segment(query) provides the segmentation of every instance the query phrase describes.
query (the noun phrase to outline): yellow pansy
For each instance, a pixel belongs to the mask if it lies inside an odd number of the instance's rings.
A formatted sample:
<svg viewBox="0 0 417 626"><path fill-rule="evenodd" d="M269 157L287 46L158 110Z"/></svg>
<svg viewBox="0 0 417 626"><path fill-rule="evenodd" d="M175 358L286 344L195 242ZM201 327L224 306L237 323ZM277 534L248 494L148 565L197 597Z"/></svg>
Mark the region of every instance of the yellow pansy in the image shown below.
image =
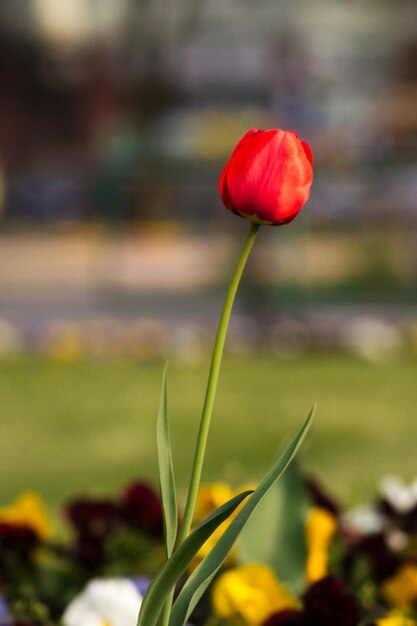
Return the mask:
<svg viewBox="0 0 417 626"><path fill-rule="evenodd" d="M411 564L407 564L402 566L394 576L387 580L385 582L382 586L382 594L388 601L402 610L409 611L415 608L417 600L417 565Z"/></svg>
<svg viewBox="0 0 417 626"><path fill-rule="evenodd" d="M337 528L337 522L334 516L324 508L317 507L313 507L308 516L306 527L307 551L307 560L306 573L308 582L313 583L327 575L328 571L328 553L330 545Z"/></svg>
<svg viewBox="0 0 417 626"><path fill-rule="evenodd" d="M235 495L230 486L222 482L202 485L199 489L196 504L194 519L195 525L201 522L218 508L229 500Z"/></svg>
<svg viewBox="0 0 417 626"><path fill-rule="evenodd" d="M195 570L201 562L208 554L212 549L221 537L229 525L231 521L226 520L214 531L207 541L203 544L194 557L188 569L191 572ZM229 552L224 562L225 566L230 566L236 563L236 552L233 547Z"/></svg>
<svg viewBox="0 0 417 626"><path fill-rule="evenodd" d="M390 614L385 617L380 619L376 622L377 626L416 626L416 622L411 619L399 614Z"/></svg>
<svg viewBox="0 0 417 626"><path fill-rule="evenodd" d="M219 577L212 588L212 602L215 615L222 619L237 623L244 623L250 626L259 626L271 615L282 610L298 607L298 603L282 585L271 568L257 564L254 564L228 570Z"/></svg>
<svg viewBox="0 0 417 626"><path fill-rule="evenodd" d="M48 539L52 534L52 525L47 512L39 496L34 492L24 492L9 506L0 509L0 521L11 525L20 526L24 526L31 529L42 539Z"/></svg>
<svg viewBox="0 0 417 626"><path fill-rule="evenodd" d="M219 507L224 504L237 494L225 483L219 482L217 483L207 484L200 487L198 494L194 519L195 525L199 524ZM220 525L198 551L191 564L188 570L193 571L211 550L225 531L240 509L239 506L228 519ZM235 559L235 551L231 550L226 559L225 564L230 565L234 563Z"/></svg>

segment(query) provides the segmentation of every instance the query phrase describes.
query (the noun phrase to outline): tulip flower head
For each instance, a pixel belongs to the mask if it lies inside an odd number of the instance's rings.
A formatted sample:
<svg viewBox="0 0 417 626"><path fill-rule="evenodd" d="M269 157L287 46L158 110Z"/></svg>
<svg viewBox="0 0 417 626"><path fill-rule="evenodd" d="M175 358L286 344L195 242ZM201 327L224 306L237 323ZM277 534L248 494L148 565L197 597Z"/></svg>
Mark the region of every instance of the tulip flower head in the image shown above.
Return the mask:
<svg viewBox="0 0 417 626"><path fill-rule="evenodd" d="M279 225L288 223L294 219L308 199L313 176L312 165L312 153L310 147L306 142L301 142L295 132L274 129L272 130L251 130L246 133L237 145L223 171L219 183L220 194L226 208L243 217L260 224Z"/></svg>

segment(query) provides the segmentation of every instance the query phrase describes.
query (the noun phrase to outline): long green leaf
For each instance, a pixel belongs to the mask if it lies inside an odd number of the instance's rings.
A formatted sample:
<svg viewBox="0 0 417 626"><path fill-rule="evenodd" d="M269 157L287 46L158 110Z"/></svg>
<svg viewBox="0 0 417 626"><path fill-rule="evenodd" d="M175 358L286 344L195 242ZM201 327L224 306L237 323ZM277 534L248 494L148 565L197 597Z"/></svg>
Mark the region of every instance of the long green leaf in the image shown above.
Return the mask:
<svg viewBox="0 0 417 626"><path fill-rule="evenodd" d="M306 421L279 459L260 483L255 491L242 508L213 548L190 577L181 591L174 605L168 626L184 626L188 618L224 561L244 526L254 511L266 494L285 470L297 452L310 426L316 407L314 405Z"/></svg>
<svg viewBox="0 0 417 626"><path fill-rule="evenodd" d="M160 489L164 521L166 550L168 559L171 555L175 544L177 531L178 516L174 475L168 419L167 364L164 368L160 403L157 425L157 435Z"/></svg>
<svg viewBox="0 0 417 626"><path fill-rule="evenodd" d="M291 463L280 480L276 482L248 522L240 536L237 549L239 562L243 564L257 562L267 564L279 574L280 580L294 593L299 594L305 586L305 579L307 552L305 530L308 512L310 504L303 478L296 457ZM258 531L262 527L262 534Z"/></svg>
<svg viewBox="0 0 417 626"><path fill-rule="evenodd" d="M149 587L143 599L139 615L137 626L155 626L166 599L201 547L218 527L222 523L230 516L241 503L246 498L253 492L248 490L236 496L220 507L200 524L176 550L161 568Z"/></svg>

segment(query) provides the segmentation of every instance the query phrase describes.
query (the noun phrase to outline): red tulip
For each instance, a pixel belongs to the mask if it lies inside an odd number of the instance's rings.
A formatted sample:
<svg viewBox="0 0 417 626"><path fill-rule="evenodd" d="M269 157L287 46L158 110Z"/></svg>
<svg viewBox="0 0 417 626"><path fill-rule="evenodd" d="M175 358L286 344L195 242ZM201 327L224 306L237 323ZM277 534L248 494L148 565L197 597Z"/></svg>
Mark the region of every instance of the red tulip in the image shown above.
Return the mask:
<svg viewBox="0 0 417 626"><path fill-rule="evenodd" d="M238 143L222 173L219 183L221 197L226 208L254 222L273 225L286 224L294 219L308 199L313 176L312 167L312 153L310 147L306 142L302 142L293 131L273 130L249 130Z"/></svg>

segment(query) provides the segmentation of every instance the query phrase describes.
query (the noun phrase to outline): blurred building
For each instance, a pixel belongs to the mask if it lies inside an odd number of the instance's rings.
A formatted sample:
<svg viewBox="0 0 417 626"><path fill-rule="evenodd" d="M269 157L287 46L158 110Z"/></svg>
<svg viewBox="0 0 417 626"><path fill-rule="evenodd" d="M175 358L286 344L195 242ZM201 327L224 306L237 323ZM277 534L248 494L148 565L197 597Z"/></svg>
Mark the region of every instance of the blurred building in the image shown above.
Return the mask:
<svg viewBox="0 0 417 626"><path fill-rule="evenodd" d="M305 0L261 0L255 4L246 0L146 0L16 0L0 3L0 156L4 222L30 222L183 218L188 220L215 217L218 205L216 186L218 172L238 137L250 127L292 127L314 145L317 174L311 202L315 217L324 221L393 220L417 223L417 16L414 0L377 1Z"/></svg>

